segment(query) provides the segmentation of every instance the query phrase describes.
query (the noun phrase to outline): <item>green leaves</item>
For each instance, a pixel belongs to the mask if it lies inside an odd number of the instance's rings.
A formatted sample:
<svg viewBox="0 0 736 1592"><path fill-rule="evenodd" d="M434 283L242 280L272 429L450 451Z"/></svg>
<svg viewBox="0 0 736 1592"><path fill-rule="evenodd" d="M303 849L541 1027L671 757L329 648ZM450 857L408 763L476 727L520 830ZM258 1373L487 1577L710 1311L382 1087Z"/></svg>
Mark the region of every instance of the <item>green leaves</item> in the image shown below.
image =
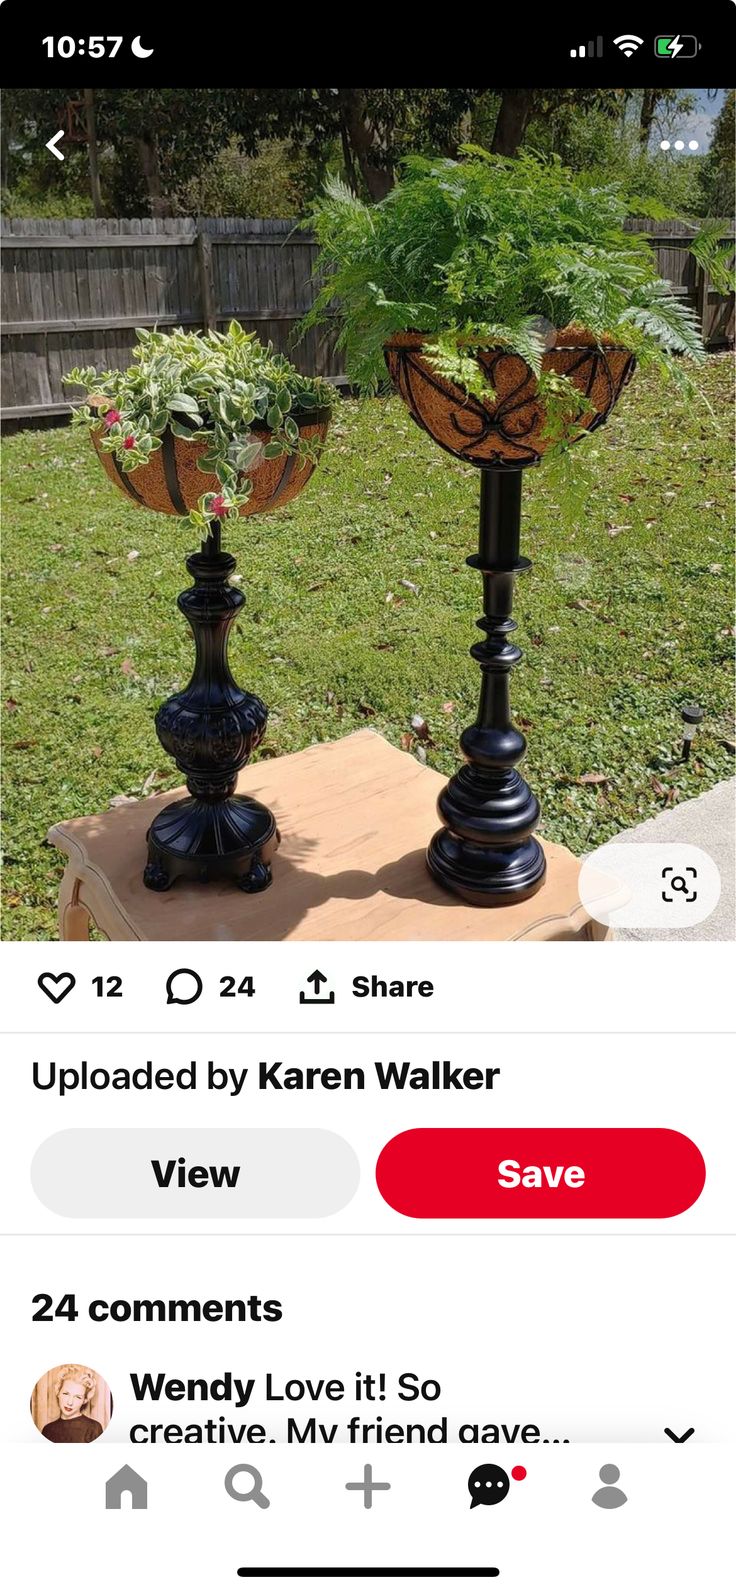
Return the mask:
<svg viewBox="0 0 736 1592"><path fill-rule="evenodd" d="M710 279L710 284L718 293L725 294L733 292L736 285L736 279L734 271L734 244L732 239L724 241L724 224L716 219L705 222L688 247L698 263L707 273Z"/></svg>
<svg viewBox="0 0 736 1592"><path fill-rule="evenodd" d="M621 316L622 325L630 321L645 336L640 344L639 353L645 362L650 345L658 345L664 351L687 355L697 363L704 363L706 356L696 316L688 304L673 297L666 282L658 278L637 294L636 301L628 306Z"/></svg>
<svg viewBox="0 0 736 1592"><path fill-rule="evenodd" d="M88 390L90 399L75 416L76 423L98 431L102 448L113 453L124 472L132 473L161 446L161 436L167 429L181 441L205 440L207 450L197 461L201 473L214 475L226 492L230 512L246 501L252 488L247 476L264 452L270 458L289 452L315 459L317 449L301 437L299 421L319 408L329 410L334 402L334 389L323 380L302 375L284 358L233 321L226 333L214 332L205 335L179 327L170 332L140 329L129 370L97 373L92 367L74 368L65 380ZM267 449L249 428L256 421L264 422L274 432ZM113 424L102 423L111 409L118 414ZM209 510L201 504L198 513L207 517Z"/></svg>
<svg viewBox="0 0 736 1592"><path fill-rule="evenodd" d="M255 439L248 441L244 439L231 445L228 454L228 458L236 470L244 473L251 469L263 452L263 445L259 440ZM294 441L298 441L299 434L298 428L294 426L295 434Z"/></svg>
<svg viewBox="0 0 736 1592"><path fill-rule="evenodd" d="M478 396L484 396L483 376L473 369L473 350L498 343L515 350L539 373L542 350L532 324L541 317L560 328L575 322L595 336L636 331L641 351L666 372L676 354L701 359L702 348L696 324L657 276L656 260L644 234L625 231L625 219L643 205L628 196L623 182L603 182L593 174L574 174L559 161L524 152L510 161L468 144L462 162L414 156L405 162L403 178L381 203L368 208L335 179L329 181L310 221L322 249L315 273L320 284L314 306L302 323L302 329L338 319L338 346L344 350L349 377L367 393L385 384L384 343L398 330L421 330L433 344L432 363L441 374ZM692 249L710 271L714 285L723 290L730 264L720 238L704 227ZM643 206L646 213L660 215L663 207L654 200Z"/></svg>
<svg viewBox="0 0 736 1592"><path fill-rule="evenodd" d="M198 423L202 423L199 413L199 407L197 399L186 393L178 391L169 396L167 406L170 411L185 413L197 418Z"/></svg>

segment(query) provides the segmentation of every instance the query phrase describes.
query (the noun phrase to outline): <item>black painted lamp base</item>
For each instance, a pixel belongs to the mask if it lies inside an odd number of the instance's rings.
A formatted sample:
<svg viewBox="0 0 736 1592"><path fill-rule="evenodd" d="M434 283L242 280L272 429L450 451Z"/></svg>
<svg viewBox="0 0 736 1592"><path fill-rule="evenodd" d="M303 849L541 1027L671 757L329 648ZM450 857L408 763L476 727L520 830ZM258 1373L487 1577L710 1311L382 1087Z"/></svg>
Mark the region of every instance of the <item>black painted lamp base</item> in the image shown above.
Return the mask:
<svg viewBox="0 0 736 1592"><path fill-rule="evenodd" d="M461 735L461 746L466 762L439 794L438 813L444 827L432 837L427 853L428 870L444 888L475 906L497 907L526 901L542 887L546 872L545 854L533 833L541 815L538 801L514 765L523 757L527 742L510 717L509 674L522 655L512 639L516 625L510 614L516 577L531 566L519 553L522 469L504 470L486 467L481 470L479 552L466 561L483 575L484 615L477 623L485 638L470 649L483 674L477 719Z"/></svg>
<svg viewBox="0 0 736 1592"><path fill-rule="evenodd" d="M144 872L144 885L152 890L166 891L178 878L203 883L229 879L249 894L265 890L272 882L270 862L279 844L279 835L274 814L266 807L248 796L233 796L214 802L191 796L169 804L157 817L148 833L148 862Z"/></svg>
<svg viewBox="0 0 736 1592"><path fill-rule="evenodd" d="M493 907L520 903L534 896L544 882L546 867L544 852L538 841L532 837L516 847L493 848L485 844L481 846L452 834L448 829L440 829L433 838L427 850L427 867L439 884L474 906Z"/></svg>
<svg viewBox="0 0 736 1592"><path fill-rule="evenodd" d="M274 813L249 796L234 794L238 775L262 740L269 712L260 698L239 688L229 669L228 634L245 601L242 591L229 581L236 564L234 558L221 550L219 521L213 521L200 552L188 557L187 568L194 582L177 600L192 629L196 648L195 667L189 684L162 704L155 717L159 741L185 775L190 795L165 806L148 831L148 861L142 878L146 888L164 892L180 879L201 883L229 880L249 894L265 890L272 882L270 865L280 841Z"/></svg>

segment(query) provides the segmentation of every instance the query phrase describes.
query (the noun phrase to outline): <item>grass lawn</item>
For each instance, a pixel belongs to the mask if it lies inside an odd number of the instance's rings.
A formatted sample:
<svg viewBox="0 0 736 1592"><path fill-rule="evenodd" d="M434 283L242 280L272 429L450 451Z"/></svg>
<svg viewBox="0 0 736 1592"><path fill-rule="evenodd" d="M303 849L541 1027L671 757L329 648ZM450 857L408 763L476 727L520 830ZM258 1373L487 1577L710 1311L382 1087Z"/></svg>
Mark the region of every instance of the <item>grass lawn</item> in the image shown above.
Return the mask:
<svg viewBox="0 0 736 1592"><path fill-rule="evenodd" d="M711 357L701 379L716 418L649 378L637 377L595 442L597 487L574 530L563 530L544 468L526 473L523 549L535 566L517 585L518 640L525 654L512 685L515 717L530 739L524 771L543 805L542 833L580 853L667 805L696 795L732 772L733 760L719 738L732 736L731 360ZM448 774L457 766L457 734L474 716L480 675L468 655L480 606L480 579L463 564L476 545L478 473L452 460L415 428L400 401L347 402L338 405L329 454L301 498L274 517L244 521L235 546L248 604L231 644L234 674L271 704L264 756L281 755L368 724ZM105 808L118 793L136 796L180 783L154 736L154 708L188 678L191 650L187 626L174 607L192 537L171 518L141 511L108 483L83 433L59 429L10 436L4 443L5 938L53 939L61 857L43 839L52 821ZM706 714L690 764L679 763L682 702L695 698ZM418 742L411 733L412 714L425 719L430 738Z"/></svg>

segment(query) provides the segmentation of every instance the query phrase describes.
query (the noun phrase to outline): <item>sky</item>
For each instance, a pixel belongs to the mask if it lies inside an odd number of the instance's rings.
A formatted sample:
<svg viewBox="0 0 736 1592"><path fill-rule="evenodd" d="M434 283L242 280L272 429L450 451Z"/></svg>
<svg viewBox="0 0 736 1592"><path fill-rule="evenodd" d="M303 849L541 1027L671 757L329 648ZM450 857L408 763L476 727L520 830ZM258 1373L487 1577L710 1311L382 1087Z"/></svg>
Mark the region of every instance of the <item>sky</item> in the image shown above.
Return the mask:
<svg viewBox="0 0 736 1592"><path fill-rule="evenodd" d="M674 118L668 122L664 135L672 140L680 137L687 143L691 139L696 139L699 145L698 154L707 153L710 146L713 124L723 104L727 90L723 89L714 90L698 89L692 91L696 97L696 106L691 114ZM651 140L655 146L659 143L660 132Z"/></svg>

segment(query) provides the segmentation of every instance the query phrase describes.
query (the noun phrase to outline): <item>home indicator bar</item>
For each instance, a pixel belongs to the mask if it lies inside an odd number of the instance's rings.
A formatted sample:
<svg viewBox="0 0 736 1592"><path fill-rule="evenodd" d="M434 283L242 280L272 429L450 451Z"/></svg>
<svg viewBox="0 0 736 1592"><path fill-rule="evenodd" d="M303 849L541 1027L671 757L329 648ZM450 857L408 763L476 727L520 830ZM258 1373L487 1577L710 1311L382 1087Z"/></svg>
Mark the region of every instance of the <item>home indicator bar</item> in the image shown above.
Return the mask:
<svg viewBox="0 0 736 1592"><path fill-rule="evenodd" d="M300 1568L288 1566L280 1567L242 1567L237 1570L238 1577L265 1578L335 1578L339 1577L354 1578L408 1578L417 1577L440 1578L470 1578L474 1579L497 1578L501 1572L495 1567L399 1567L389 1566L357 1567L320 1567Z"/></svg>

